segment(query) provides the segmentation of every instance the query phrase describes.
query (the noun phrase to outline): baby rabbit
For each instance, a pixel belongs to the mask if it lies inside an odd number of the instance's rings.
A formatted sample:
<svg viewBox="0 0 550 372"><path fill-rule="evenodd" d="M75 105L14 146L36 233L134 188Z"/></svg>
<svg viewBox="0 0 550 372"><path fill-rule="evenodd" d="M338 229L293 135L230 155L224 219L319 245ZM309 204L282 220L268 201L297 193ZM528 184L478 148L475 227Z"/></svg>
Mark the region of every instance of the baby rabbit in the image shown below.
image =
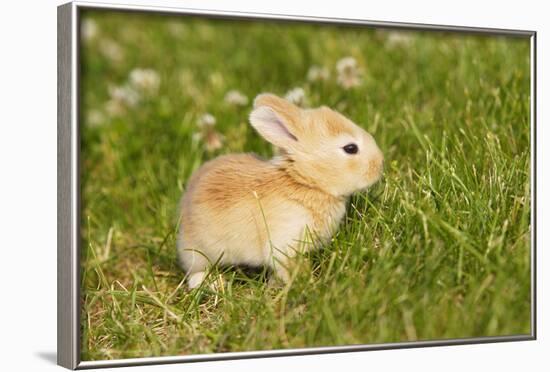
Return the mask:
<svg viewBox="0 0 550 372"><path fill-rule="evenodd" d="M344 216L347 198L353 193L364 189L375 183L382 176L383 156L372 136L341 114L326 107L311 109L301 109L288 101L272 94L261 94L256 97L249 122L261 136L280 149L282 154L266 161L252 154L241 154L221 156L206 163L194 173L190 179L181 203L181 221L178 249L181 264L187 273L189 288L198 287L204 279L209 266L215 263L225 265L270 266L276 277L285 282L289 281L291 258L299 251L309 250L330 239ZM309 235L315 242L307 243Z"/></svg>

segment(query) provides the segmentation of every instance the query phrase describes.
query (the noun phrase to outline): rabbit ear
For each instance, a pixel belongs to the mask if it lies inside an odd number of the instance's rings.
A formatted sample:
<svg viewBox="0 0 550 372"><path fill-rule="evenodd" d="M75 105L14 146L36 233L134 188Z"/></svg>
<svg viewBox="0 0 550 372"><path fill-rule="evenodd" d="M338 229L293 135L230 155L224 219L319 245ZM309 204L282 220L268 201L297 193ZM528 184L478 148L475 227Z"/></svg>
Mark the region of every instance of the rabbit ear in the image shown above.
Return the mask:
<svg viewBox="0 0 550 372"><path fill-rule="evenodd" d="M281 98L271 94L262 94L256 97L254 104L254 109L250 115L250 123L258 132L263 137L271 143L279 147L288 149L293 147L299 141L300 131L298 125L300 113L300 109L291 103Z"/></svg>

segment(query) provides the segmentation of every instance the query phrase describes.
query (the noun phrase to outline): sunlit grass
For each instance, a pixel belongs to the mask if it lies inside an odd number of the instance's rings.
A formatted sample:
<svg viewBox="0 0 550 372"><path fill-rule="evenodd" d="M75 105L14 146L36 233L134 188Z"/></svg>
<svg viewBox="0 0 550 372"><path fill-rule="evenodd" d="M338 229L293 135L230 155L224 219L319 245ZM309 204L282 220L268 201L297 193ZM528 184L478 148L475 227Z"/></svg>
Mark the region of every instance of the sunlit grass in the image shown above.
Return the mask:
<svg viewBox="0 0 550 372"><path fill-rule="evenodd" d="M83 16L81 145L82 153L82 356L84 360L455 338L530 333L530 260L529 47L528 39L419 32L396 32L314 25L218 21L137 14L89 12ZM270 157L273 149L247 125L252 98L265 90L284 95L296 88L291 95L308 106L327 105L339 110L372 133L386 156L385 178L368 192L352 197L347 215L333 241L323 249L300 258L291 284L280 289L268 286L266 272L226 268L213 268L203 288L188 292L176 256L177 205L190 174L205 161L222 153L253 152ZM351 74L343 77L336 64L351 56L357 65Z"/></svg>

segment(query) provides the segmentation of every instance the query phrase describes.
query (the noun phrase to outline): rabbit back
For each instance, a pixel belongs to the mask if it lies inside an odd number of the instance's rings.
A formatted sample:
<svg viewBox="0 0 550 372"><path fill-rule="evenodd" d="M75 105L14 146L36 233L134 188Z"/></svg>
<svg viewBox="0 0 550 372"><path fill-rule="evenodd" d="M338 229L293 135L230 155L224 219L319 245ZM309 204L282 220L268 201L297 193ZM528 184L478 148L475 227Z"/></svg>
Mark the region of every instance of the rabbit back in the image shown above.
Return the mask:
<svg viewBox="0 0 550 372"><path fill-rule="evenodd" d="M243 264L253 266L270 265L274 255L285 254L289 244L302 240L306 226L313 224L311 213L301 204L285 196L288 192L288 177L284 171L271 162L264 161L250 154L222 156L206 163L191 178L181 204L181 222L178 249L182 266L188 272L202 270L206 266L217 262L223 264Z"/></svg>

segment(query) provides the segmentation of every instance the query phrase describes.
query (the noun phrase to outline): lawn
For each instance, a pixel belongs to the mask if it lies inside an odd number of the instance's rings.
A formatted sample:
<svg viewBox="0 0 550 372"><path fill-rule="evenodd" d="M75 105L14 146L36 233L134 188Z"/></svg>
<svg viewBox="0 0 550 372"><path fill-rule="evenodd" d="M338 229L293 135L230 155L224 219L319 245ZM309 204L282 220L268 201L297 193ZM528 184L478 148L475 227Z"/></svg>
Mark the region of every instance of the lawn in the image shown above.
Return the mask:
<svg viewBox="0 0 550 372"><path fill-rule="evenodd" d="M82 360L89 360L458 338L530 333L530 215L530 82L529 39L422 31L406 32L296 23L241 22L87 10L82 15L80 132L81 136ZM367 192L353 196L339 231L324 249L299 257L299 269L288 286L267 286L266 272L227 268L214 269L207 279L212 285L188 291L176 255L179 200L193 171L209 159L225 153L254 152L268 158L275 151L247 124L252 100L260 92L271 92L288 97L306 107L326 105L341 111L372 134L385 155L384 179Z"/></svg>

